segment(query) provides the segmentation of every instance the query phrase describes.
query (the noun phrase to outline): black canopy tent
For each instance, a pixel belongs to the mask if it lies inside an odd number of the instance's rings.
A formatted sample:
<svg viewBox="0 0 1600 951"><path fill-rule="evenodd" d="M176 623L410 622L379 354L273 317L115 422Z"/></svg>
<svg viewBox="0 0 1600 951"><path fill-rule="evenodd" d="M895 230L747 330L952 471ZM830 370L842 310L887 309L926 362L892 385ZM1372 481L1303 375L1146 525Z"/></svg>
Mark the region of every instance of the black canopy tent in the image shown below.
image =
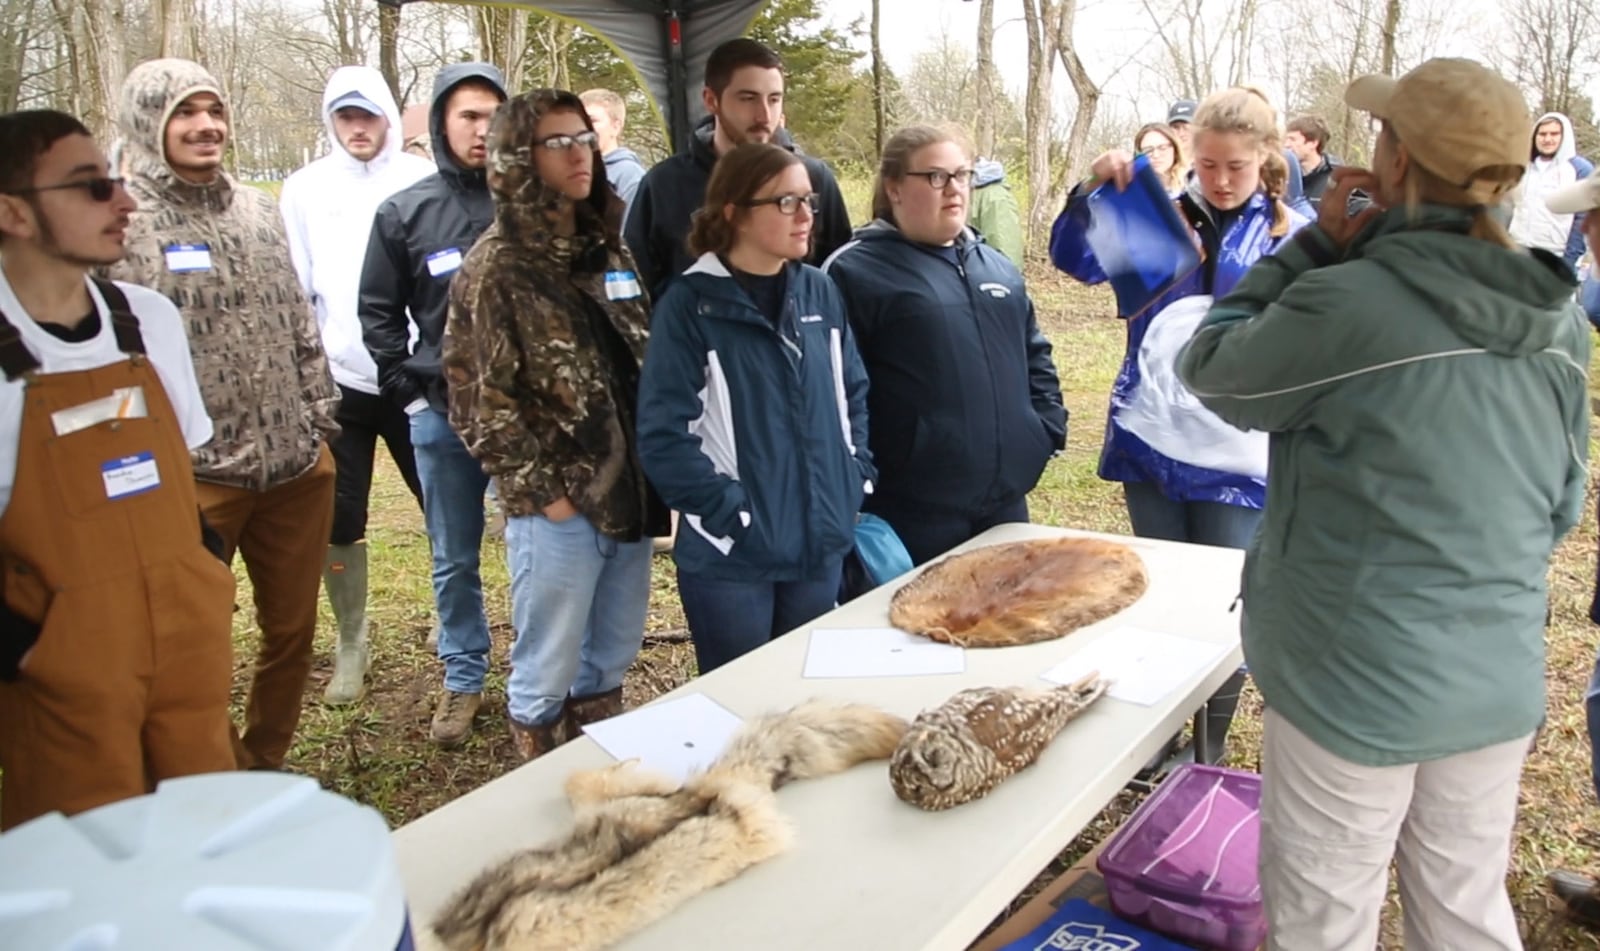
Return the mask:
<svg viewBox="0 0 1600 951"><path fill-rule="evenodd" d="M377 0L392 5L414 2L461 2L534 9L578 22L616 47L633 65L667 122L669 136L675 150L686 149L694 123L705 113L698 93L709 53L723 41L743 35L767 0L540 0L536 2L491 2L487 0Z"/></svg>

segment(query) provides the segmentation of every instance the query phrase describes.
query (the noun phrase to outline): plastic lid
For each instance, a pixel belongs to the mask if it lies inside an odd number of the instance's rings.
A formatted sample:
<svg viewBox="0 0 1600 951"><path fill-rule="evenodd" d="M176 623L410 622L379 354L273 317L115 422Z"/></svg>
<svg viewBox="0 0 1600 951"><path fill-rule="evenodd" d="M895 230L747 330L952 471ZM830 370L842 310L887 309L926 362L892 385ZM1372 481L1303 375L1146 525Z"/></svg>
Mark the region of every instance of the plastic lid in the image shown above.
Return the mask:
<svg viewBox="0 0 1600 951"><path fill-rule="evenodd" d="M387 951L408 943L404 895L386 825L379 812L323 790L311 779L270 772L213 773L166 781L153 794L107 805L69 819L53 812L0 835L0 934L6 947L106 951L302 949L306 951Z"/></svg>
<svg viewBox="0 0 1600 951"><path fill-rule="evenodd" d="M1261 780L1257 774L1214 766L1186 764L1173 771L1108 846L1096 863L1103 873L1138 882L1140 889L1160 896L1232 906L1252 905L1261 900L1258 870Z"/></svg>

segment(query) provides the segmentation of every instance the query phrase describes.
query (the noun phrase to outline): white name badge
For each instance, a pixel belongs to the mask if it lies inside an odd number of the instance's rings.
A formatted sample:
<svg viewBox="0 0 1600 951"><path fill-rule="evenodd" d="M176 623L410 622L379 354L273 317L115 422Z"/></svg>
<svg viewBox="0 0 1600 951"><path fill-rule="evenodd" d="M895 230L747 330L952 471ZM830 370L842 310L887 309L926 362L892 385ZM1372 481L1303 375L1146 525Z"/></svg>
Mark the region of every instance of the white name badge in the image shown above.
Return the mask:
<svg viewBox="0 0 1600 951"><path fill-rule="evenodd" d="M210 270L212 265L209 246L204 244L175 244L165 248L166 264L171 273L186 273Z"/></svg>
<svg viewBox="0 0 1600 951"><path fill-rule="evenodd" d="M636 274L631 271L610 271L605 274L605 287L607 299L613 301L635 299L641 295L641 289Z"/></svg>
<svg viewBox="0 0 1600 951"><path fill-rule="evenodd" d="M160 486L160 478L156 462L152 453L146 452L109 461L102 465L102 476L109 499L120 499L148 492Z"/></svg>
<svg viewBox="0 0 1600 951"><path fill-rule="evenodd" d="M452 248L429 254L425 260L430 276L437 277L452 273L460 268L463 258L459 248Z"/></svg>

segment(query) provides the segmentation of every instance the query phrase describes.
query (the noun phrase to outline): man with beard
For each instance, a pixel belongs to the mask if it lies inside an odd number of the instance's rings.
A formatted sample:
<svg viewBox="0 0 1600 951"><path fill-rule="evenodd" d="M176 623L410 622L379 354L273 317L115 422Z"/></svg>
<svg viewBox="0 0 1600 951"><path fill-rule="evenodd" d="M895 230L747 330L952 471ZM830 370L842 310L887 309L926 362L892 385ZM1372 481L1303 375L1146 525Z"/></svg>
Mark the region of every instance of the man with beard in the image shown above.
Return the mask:
<svg viewBox="0 0 1600 951"><path fill-rule="evenodd" d="M653 299L659 299L668 281L695 263L686 246L691 216L702 204L711 171L718 157L745 142L771 142L799 153L783 129L785 80L782 61L775 51L752 39L738 38L718 46L707 59L703 103L709 115L696 127L688 151L667 158L647 172L634 196L625 223L625 236L637 265L638 273ZM818 266L852 237L848 213L834 175L821 160L801 155L818 200L812 250L806 262Z"/></svg>
<svg viewBox="0 0 1600 951"><path fill-rule="evenodd" d="M168 300L148 288L91 279L88 270L119 261L135 204L85 127L70 114L41 110L0 115L0 441L0 771L0 830L55 810L69 815L147 792L165 778L234 768L228 733L233 577L204 546L189 455L212 437L180 315Z"/></svg>
<svg viewBox="0 0 1600 951"><path fill-rule="evenodd" d="M408 489L420 503L422 497L407 418L401 407L379 395L378 369L364 343L357 307L361 270L375 212L383 200L432 173L433 163L401 151L401 114L381 73L369 66L345 66L333 72L324 91L323 110L331 152L290 176L282 190L281 207L294 263L304 291L314 305L330 367L340 392L339 435L330 443L336 464L334 519L324 570L324 587L338 627L339 639L334 672L323 695L328 704L352 704L363 694L370 657L367 642L368 553L366 534L369 498L378 439L382 439Z"/></svg>
<svg viewBox="0 0 1600 951"><path fill-rule="evenodd" d="M1541 116L1535 125L1530 152L1531 159L1516 195L1510 230L1512 236L1518 243L1530 248L1544 249L1574 265L1584 253L1581 215L1561 214L1551 210L1547 200L1553 195L1566 189L1593 173L1593 165L1578 154L1571 122L1564 114L1552 112Z"/></svg>
<svg viewBox="0 0 1600 951"><path fill-rule="evenodd" d="M226 558L239 551L252 581L260 645L245 710L245 727L234 748L240 768L280 770L298 723L311 662L321 575L332 519L335 466L327 443L336 433L337 394L323 350L315 317L301 290L276 202L264 191L239 184L221 170L232 118L217 80L200 65L182 59L158 59L136 66L123 82L120 118L132 193L140 203L129 228L126 259L110 268L111 275L155 288L177 304L187 323L195 370L217 435L192 455L198 498L206 519L222 537Z"/></svg>

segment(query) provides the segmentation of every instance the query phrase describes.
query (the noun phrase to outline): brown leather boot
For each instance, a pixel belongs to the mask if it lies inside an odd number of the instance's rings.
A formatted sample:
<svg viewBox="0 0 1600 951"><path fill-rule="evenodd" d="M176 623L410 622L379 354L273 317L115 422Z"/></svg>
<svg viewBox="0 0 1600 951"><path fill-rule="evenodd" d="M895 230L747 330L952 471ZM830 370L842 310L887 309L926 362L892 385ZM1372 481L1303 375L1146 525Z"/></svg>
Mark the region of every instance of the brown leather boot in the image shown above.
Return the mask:
<svg viewBox="0 0 1600 951"><path fill-rule="evenodd" d="M567 710L563 710L553 721L542 725L529 725L508 718L511 734L518 753L525 762L535 759L559 747L573 737L568 726Z"/></svg>
<svg viewBox="0 0 1600 951"><path fill-rule="evenodd" d="M580 736L582 726L618 715L624 711L622 688L619 687L605 693L568 698L565 709L568 732L571 737Z"/></svg>

